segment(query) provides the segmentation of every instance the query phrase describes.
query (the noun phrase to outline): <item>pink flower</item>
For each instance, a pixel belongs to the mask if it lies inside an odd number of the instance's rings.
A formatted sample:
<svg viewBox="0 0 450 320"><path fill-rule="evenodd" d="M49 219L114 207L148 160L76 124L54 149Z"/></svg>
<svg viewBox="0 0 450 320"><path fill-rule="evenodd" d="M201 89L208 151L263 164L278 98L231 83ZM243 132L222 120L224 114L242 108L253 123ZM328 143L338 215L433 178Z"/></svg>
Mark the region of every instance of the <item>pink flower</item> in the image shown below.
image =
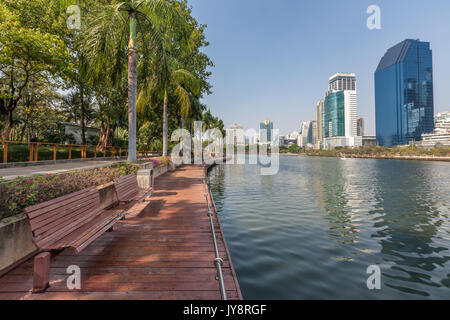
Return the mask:
<svg viewBox="0 0 450 320"><path fill-rule="evenodd" d="M26 184L29 185L33 183L34 182L28 181L27 180Z"/></svg>
<svg viewBox="0 0 450 320"><path fill-rule="evenodd" d="M42 199L40 199L41 204L43 202L45 201Z"/></svg>
<svg viewBox="0 0 450 320"><path fill-rule="evenodd" d="M20 201L25 202L26 200L26 198L22 198L22 200Z"/></svg>

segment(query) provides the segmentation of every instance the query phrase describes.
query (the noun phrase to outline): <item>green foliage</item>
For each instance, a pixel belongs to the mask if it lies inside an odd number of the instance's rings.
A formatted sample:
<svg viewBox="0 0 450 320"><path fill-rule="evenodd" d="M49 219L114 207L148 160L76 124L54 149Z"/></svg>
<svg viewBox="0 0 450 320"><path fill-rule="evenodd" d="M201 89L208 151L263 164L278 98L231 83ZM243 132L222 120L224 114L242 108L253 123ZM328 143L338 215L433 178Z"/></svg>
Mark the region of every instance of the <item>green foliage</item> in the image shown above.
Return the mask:
<svg viewBox="0 0 450 320"><path fill-rule="evenodd" d="M300 150L298 145L294 144L290 146L289 145L288 152L293 153L299 153L299 149Z"/></svg>
<svg viewBox="0 0 450 320"><path fill-rule="evenodd" d="M46 201L93 186L96 186L108 183L121 176L137 173L138 167L128 163L118 163L109 167L78 171L56 175L37 176L28 178L20 177L12 181L0 181L0 187L2 191L0 194L0 220L9 217L20 214L24 208L36 204Z"/></svg>
<svg viewBox="0 0 450 320"><path fill-rule="evenodd" d="M71 137L65 136L62 122L72 122L88 126L96 126L101 128L100 140L86 136L87 144L98 144L100 148L111 145L126 146L128 137L127 66L127 54L130 37L129 17L133 10L139 10L136 33L136 42L138 53L138 105L140 112L137 123L138 131L137 143L139 150L162 151L162 108L165 86L169 103L168 113L169 135L183 123L188 131L195 120L206 120L208 128L218 128L223 131L223 122L212 115L200 101L206 94L211 94L210 69L214 65L203 49L209 45L205 35L206 26L199 24L192 14L191 9L186 0L86 0L82 1L58 0L0 0L0 127L6 139L25 141L36 136L39 141L62 143ZM81 30L68 30L67 25L67 7L73 4L80 6L82 19ZM28 158L21 148L13 158ZM42 159L47 158L47 153L43 152ZM174 145L170 142L169 149Z"/></svg>
<svg viewBox="0 0 450 320"><path fill-rule="evenodd" d="M371 157L382 157L405 156L427 156L446 157L450 156L450 146L437 145L433 148L426 148L414 145L409 146L396 146L391 148L376 146L367 146L356 148L341 148L333 150L315 150L307 151L307 154L312 155L335 157L349 156L350 157L354 155L364 157L364 156Z"/></svg>

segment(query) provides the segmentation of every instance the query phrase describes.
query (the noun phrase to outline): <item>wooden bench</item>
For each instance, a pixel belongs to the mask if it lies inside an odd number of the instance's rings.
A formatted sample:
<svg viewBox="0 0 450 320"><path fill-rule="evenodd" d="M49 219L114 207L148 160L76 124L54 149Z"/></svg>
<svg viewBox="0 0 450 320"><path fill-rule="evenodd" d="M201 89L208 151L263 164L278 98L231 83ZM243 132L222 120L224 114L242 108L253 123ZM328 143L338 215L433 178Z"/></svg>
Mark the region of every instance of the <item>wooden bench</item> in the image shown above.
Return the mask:
<svg viewBox="0 0 450 320"><path fill-rule="evenodd" d="M78 254L102 234L112 229L113 225L124 217L126 212L121 209L111 210L105 210L100 207L100 198L99 193L96 187L86 189L26 208L25 212L28 217L33 235L33 241L37 248L44 252L37 255L34 259L34 271L33 292L42 292L46 290L49 285L50 265L51 253L57 253L67 248L71 248Z"/></svg>
<svg viewBox="0 0 450 320"><path fill-rule="evenodd" d="M147 189L143 189L139 188L137 179L136 175L131 174L126 176L121 177L114 180L116 193L119 202L127 204L133 202L141 202L147 200L148 197L151 196L152 191L152 187Z"/></svg>

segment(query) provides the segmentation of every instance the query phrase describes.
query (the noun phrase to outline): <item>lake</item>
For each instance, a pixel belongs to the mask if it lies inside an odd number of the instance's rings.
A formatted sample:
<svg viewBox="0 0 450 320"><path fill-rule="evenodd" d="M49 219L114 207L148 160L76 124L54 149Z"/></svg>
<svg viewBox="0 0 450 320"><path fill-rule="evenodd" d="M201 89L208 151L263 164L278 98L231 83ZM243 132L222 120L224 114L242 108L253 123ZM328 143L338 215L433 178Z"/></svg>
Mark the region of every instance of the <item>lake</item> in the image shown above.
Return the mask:
<svg viewBox="0 0 450 320"><path fill-rule="evenodd" d="M259 165L235 165L227 164L214 167L209 174L209 184L214 197L244 299L450 299L450 163L394 160L347 159L311 157L281 156L279 174L272 176L261 176ZM381 290L369 290L367 284L368 277L367 268L372 265L378 265L381 271Z"/></svg>

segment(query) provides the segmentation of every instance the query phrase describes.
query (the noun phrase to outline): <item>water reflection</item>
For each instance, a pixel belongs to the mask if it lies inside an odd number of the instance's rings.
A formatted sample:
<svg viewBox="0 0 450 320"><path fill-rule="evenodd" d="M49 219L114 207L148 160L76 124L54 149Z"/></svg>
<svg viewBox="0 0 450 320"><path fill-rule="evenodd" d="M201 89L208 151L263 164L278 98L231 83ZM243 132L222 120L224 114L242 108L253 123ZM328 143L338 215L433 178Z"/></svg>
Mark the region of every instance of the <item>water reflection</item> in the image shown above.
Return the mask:
<svg viewBox="0 0 450 320"><path fill-rule="evenodd" d="M349 201L348 191L350 182L347 177L345 165L349 162L341 161L337 161L334 159L318 159L314 164L314 169L318 174L318 178L312 186L316 186L315 193L317 194L319 203L326 212L325 218L328 222L328 233L331 241L335 242L337 246L357 243L359 231L357 227L352 221L353 216L352 211L352 207ZM334 257L338 259L353 259L348 255L341 257Z"/></svg>
<svg viewBox="0 0 450 320"><path fill-rule="evenodd" d="M450 168L448 163L412 162L377 160L289 157L282 157L280 161L280 173L275 176L260 176L260 168L254 165L218 166L211 171L209 180L224 227L225 233L244 297L250 299L396 299L434 298L443 299L450 297L450 197ZM369 291L366 286L367 267L374 264L380 265L382 273L382 291Z"/></svg>
<svg viewBox="0 0 450 320"><path fill-rule="evenodd" d="M425 166L420 163L414 162L404 164L396 161L392 165L394 170L386 171L381 162L376 162L376 178L378 206L384 213L380 221L375 224L378 230L373 236L378 238L382 247L381 251L383 260L390 266L383 274L388 278L385 284L400 291L426 297L431 295L424 289L428 286L441 288L450 279L448 274L442 273L436 269L443 269L450 258L447 246L440 245L435 238L443 240L439 235L439 231L446 222L447 216L438 210L440 200L435 192L436 182L431 166Z"/></svg>

